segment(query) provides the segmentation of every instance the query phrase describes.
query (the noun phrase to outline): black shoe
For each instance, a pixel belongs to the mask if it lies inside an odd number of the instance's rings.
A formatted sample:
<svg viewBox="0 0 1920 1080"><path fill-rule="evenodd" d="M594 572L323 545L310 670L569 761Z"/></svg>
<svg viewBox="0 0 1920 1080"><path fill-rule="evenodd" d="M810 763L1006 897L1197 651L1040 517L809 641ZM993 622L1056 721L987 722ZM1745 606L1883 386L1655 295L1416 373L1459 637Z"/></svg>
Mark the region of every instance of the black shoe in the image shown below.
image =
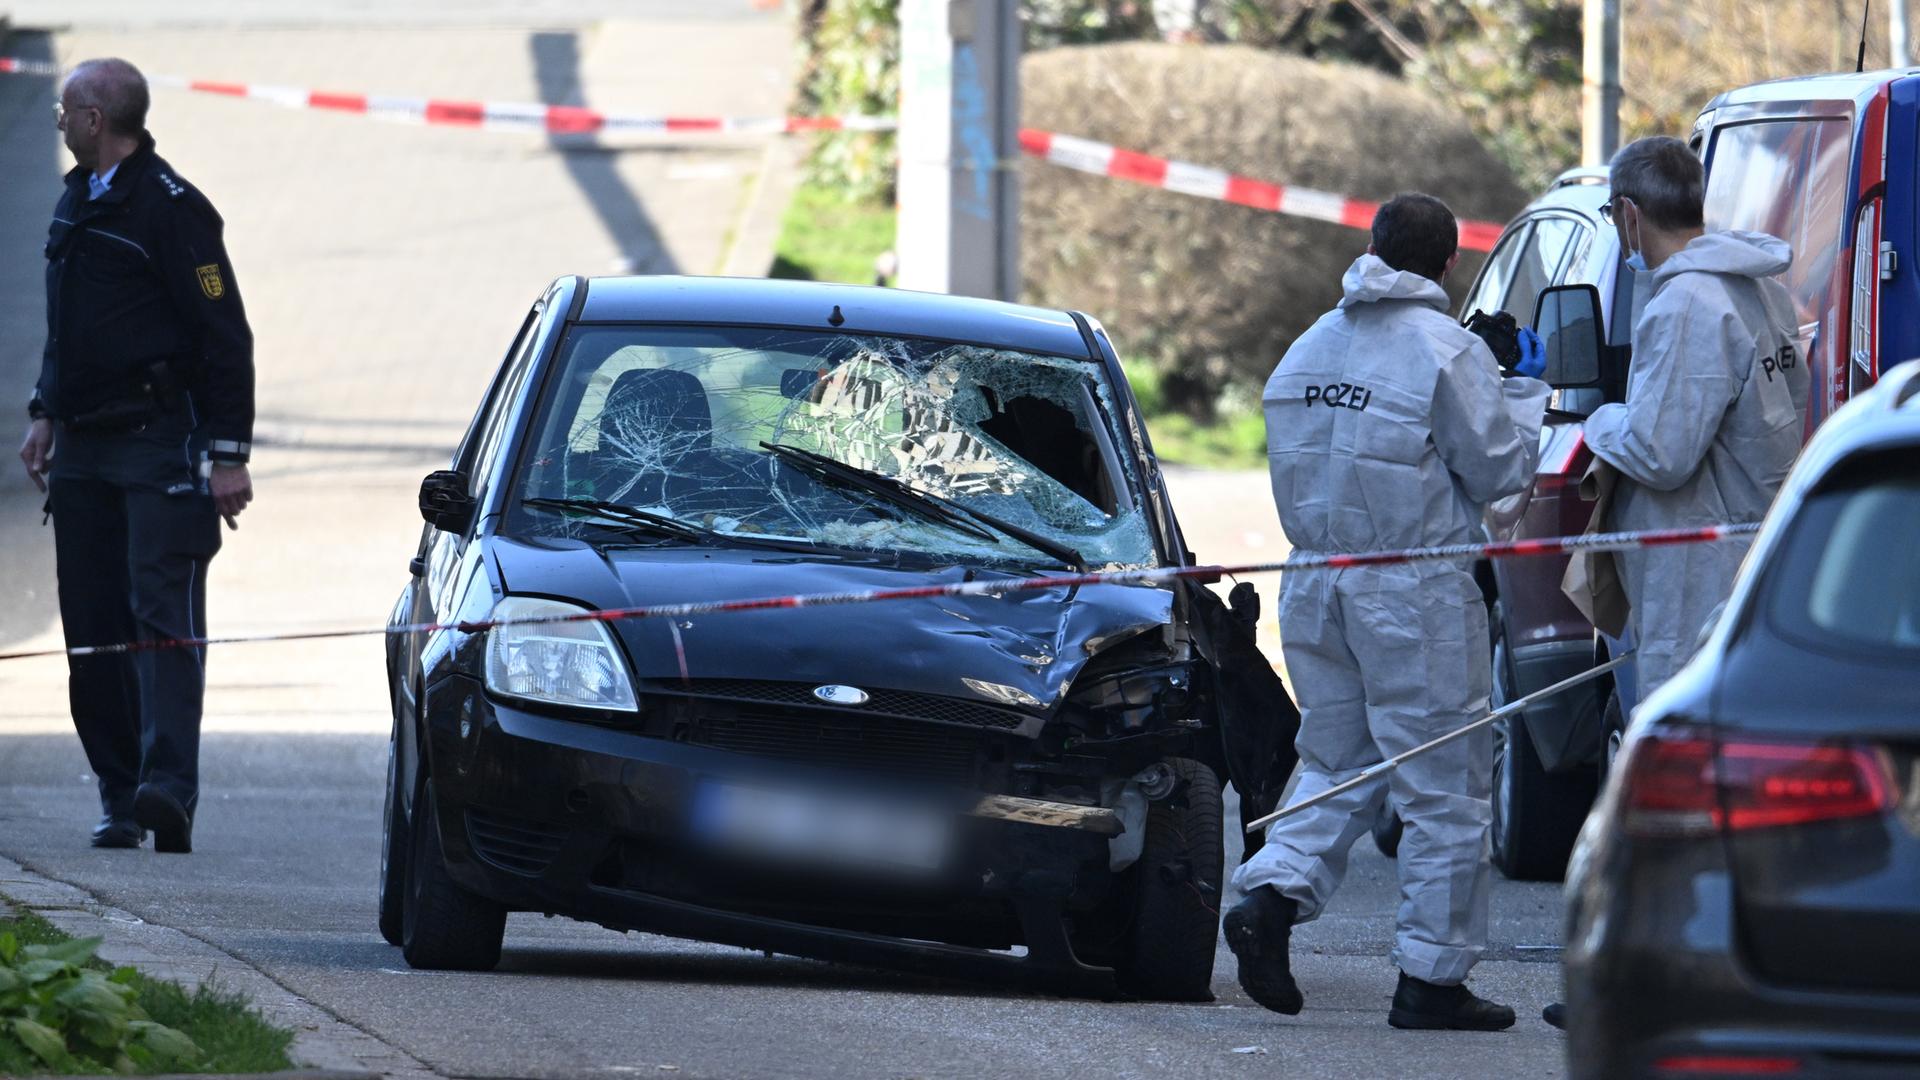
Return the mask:
<svg viewBox="0 0 1920 1080"><path fill-rule="evenodd" d="M1226 913L1223 921L1226 940L1238 961L1238 978L1241 986L1254 1001L1268 1009L1287 1015L1298 1015L1303 1008L1304 998L1290 971L1289 949L1291 928L1297 915L1298 905L1274 888L1263 886L1255 889Z"/></svg>
<svg viewBox="0 0 1920 1080"><path fill-rule="evenodd" d="M96 848L111 849L134 849L140 847L146 836L145 830L129 817L118 817L108 814L91 831L91 845Z"/></svg>
<svg viewBox="0 0 1920 1080"><path fill-rule="evenodd" d="M1388 1019L1394 1028L1423 1030L1496 1031L1509 1029L1516 1021L1515 1013L1510 1007L1494 1004L1476 996L1463 985L1444 986L1413 978L1402 971Z"/></svg>
<svg viewBox="0 0 1920 1080"><path fill-rule="evenodd" d="M1542 1018L1547 1024L1562 1031L1566 1030L1566 1004L1557 1002L1548 1005L1543 1009Z"/></svg>
<svg viewBox="0 0 1920 1080"><path fill-rule="evenodd" d="M191 820L184 808L175 797L155 784L145 783L138 788L134 801L134 816L137 823L154 834L154 851L166 853L191 853Z"/></svg>

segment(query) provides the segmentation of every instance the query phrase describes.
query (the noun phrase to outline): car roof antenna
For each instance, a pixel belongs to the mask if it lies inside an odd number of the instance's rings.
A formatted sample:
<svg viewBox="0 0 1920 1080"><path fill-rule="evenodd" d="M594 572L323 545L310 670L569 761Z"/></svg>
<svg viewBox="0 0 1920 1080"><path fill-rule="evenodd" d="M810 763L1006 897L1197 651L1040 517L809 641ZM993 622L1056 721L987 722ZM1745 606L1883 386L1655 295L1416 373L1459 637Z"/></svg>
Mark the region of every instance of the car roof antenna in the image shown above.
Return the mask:
<svg viewBox="0 0 1920 1080"><path fill-rule="evenodd" d="M1871 0L1864 0L1862 26L1856 62L1856 73L1863 72L1869 22L1871 10Z"/></svg>
<svg viewBox="0 0 1920 1080"><path fill-rule="evenodd" d="M846 321L839 305L835 305L827 321L831 325L836 327L840 326Z"/></svg>

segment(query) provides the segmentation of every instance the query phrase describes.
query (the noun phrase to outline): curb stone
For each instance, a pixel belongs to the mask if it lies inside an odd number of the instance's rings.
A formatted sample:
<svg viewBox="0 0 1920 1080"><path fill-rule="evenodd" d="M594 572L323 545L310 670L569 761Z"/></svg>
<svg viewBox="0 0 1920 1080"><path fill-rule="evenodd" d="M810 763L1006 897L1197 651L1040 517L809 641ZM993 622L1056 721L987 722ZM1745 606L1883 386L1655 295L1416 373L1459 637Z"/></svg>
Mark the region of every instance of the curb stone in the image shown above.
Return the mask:
<svg viewBox="0 0 1920 1080"><path fill-rule="evenodd" d="M353 1072L333 1070L295 1070L270 1073L229 1074L145 1074L140 1080L207 1080L210 1075L220 1080L379 1080L378 1074L366 1072ZM123 1076L113 1074L97 1076L37 1076L25 1080L126 1080Z"/></svg>
<svg viewBox="0 0 1920 1080"><path fill-rule="evenodd" d="M296 1070L263 1075L279 1080L431 1080L439 1076L426 1065L297 995L245 961L179 930L149 923L132 913L104 904L81 888L41 875L8 858L0 857L0 901L31 912L74 937L103 937L98 957L115 966L133 965L151 977L168 979L190 989L211 980L224 989L245 994L266 1020L296 1032L289 1054Z"/></svg>

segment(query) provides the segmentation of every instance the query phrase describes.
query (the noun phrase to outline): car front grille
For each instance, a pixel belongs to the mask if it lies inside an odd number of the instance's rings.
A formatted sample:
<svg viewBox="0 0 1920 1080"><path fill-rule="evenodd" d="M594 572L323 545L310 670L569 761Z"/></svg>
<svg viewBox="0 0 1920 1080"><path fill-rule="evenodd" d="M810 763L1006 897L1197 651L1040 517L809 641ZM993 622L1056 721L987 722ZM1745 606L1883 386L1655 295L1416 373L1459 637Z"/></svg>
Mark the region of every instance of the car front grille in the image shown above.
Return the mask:
<svg viewBox="0 0 1920 1080"><path fill-rule="evenodd" d="M468 836L475 852L481 859L503 870L527 876L537 876L546 870L558 855L567 837L565 830L546 824L494 813L470 810L466 814Z"/></svg>
<svg viewBox="0 0 1920 1080"><path fill-rule="evenodd" d="M800 763L883 773L892 776L966 784L975 780L981 743L979 736L964 729L865 715L817 715L803 712L788 715L743 712L726 715L710 715L693 725L690 742L739 753Z"/></svg>
<svg viewBox="0 0 1920 1080"><path fill-rule="evenodd" d="M732 701L765 703L869 717L888 717L1028 734L1037 732L1040 719L1037 715L952 697L884 689L868 690L869 702L856 708L824 703L813 696L814 683L729 679L700 679L685 683L662 684L659 689L665 693Z"/></svg>

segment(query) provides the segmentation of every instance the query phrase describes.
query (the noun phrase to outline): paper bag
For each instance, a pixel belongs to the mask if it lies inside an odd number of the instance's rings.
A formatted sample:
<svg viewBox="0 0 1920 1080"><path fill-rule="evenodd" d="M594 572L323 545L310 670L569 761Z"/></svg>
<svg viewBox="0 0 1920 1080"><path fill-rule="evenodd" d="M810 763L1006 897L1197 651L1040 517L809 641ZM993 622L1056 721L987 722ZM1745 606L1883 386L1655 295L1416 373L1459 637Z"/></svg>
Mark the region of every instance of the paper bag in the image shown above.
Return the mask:
<svg viewBox="0 0 1920 1080"><path fill-rule="evenodd" d="M1629 606L1613 551L1580 551L1573 554L1562 582L1562 591L1596 628L1613 637L1622 637L1626 629ZM1596 457L1579 484L1580 498L1595 503L1586 534L1604 532L1619 474L1610 464Z"/></svg>

